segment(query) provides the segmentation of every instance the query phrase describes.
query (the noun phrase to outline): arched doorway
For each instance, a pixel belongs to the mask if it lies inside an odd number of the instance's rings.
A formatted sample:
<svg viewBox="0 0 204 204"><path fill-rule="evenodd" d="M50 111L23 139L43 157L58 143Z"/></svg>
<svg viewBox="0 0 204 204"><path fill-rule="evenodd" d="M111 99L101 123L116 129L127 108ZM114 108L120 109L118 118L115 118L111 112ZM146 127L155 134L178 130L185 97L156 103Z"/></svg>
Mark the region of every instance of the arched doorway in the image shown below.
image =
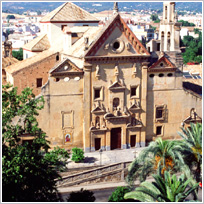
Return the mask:
<svg viewBox="0 0 204 204"><path fill-rule="evenodd" d="M111 131L111 150L117 149L121 149L121 128L112 128Z"/></svg>

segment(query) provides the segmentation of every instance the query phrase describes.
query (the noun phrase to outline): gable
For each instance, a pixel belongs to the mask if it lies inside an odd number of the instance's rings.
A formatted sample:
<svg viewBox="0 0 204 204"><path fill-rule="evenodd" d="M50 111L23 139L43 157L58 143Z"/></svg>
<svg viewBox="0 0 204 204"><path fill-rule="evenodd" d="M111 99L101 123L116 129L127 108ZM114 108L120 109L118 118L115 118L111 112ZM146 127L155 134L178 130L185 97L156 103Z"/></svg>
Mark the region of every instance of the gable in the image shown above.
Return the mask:
<svg viewBox="0 0 204 204"><path fill-rule="evenodd" d="M171 62L164 56L162 57L157 61L151 65L148 69L148 71L175 71L176 69L175 65Z"/></svg>
<svg viewBox="0 0 204 204"><path fill-rule="evenodd" d="M123 20L118 13L106 26L105 26L96 38L96 39L92 44L87 51L85 55L85 57L98 56L113 56L140 55L150 55L148 51L146 49Z"/></svg>
<svg viewBox="0 0 204 204"><path fill-rule="evenodd" d="M81 74L84 72L79 68L72 62L68 59L66 59L62 61L58 64L51 70L50 69L50 74L53 76L64 75L68 75L72 74L76 75Z"/></svg>

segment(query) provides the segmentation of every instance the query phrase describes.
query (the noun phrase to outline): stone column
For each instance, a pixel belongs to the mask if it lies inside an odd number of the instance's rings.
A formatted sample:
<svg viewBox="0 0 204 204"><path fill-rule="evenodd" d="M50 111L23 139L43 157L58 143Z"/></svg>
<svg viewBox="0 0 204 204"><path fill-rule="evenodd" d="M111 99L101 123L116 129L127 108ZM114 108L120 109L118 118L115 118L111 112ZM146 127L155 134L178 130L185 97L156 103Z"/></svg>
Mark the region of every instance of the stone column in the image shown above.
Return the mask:
<svg viewBox="0 0 204 204"><path fill-rule="evenodd" d="M84 112L83 119L83 137L84 151L86 152L90 152L91 150L91 134L90 130L91 120L91 71L92 65L87 63L86 63L84 67L84 96L83 101L84 99L83 108Z"/></svg>
<svg viewBox="0 0 204 204"><path fill-rule="evenodd" d="M141 91L141 109L142 109L141 113L140 117L141 115L141 120L143 124L143 127L141 129L141 147L144 147L146 142L146 116L147 106L146 108L147 104L147 72L148 64L150 63L146 62L143 62L142 65L142 74Z"/></svg>

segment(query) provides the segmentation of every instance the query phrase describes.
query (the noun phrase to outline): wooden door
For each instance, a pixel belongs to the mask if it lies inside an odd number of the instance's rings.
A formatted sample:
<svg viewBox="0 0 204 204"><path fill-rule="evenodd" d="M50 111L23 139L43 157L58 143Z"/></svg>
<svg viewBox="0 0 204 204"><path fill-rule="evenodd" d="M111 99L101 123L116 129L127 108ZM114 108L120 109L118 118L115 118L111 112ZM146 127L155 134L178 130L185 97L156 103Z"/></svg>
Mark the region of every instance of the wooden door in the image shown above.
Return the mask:
<svg viewBox="0 0 204 204"><path fill-rule="evenodd" d="M111 150L116 149L121 149L121 128L115 128L111 129Z"/></svg>
<svg viewBox="0 0 204 204"><path fill-rule="evenodd" d="M101 138L95 138L95 151L99 150L101 147Z"/></svg>
<svg viewBox="0 0 204 204"><path fill-rule="evenodd" d="M130 139L130 143L131 147L135 147L136 143L136 135L131 135Z"/></svg>

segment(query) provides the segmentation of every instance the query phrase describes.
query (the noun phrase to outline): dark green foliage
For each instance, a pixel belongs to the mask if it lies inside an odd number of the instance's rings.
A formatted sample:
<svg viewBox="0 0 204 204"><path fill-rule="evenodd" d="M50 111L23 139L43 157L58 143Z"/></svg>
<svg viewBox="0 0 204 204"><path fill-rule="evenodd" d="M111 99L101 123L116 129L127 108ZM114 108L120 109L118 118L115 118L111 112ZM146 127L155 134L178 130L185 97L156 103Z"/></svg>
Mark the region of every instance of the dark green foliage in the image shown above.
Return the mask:
<svg viewBox="0 0 204 204"><path fill-rule="evenodd" d="M176 171L180 169L184 164L184 161L182 157L182 153L180 151L181 148L177 141L163 140L159 138L154 141L150 142L149 146L140 152L140 153L135 160L130 165L128 169L128 174L127 178L126 178L130 186L132 186L135 179L139 177L140 181L145 181L147 177L153 173L160 172L160 169L162 174L165 170L172 171Z"/></svg>
<svg viewBox="0 0 204 204"><path fill-rule="evenodd" d="M151 19L153 21L155 22L153 23L159 23L160 21L160 19L159 19L157 14L151 14L150 20Z"/></svg>
<svg viewBox="0 0 204 204"><path fill-rule="evenodd" d="M185 46L186 48L185 52L181 55L183 55L183 60L185 64L189 62L193 62L202 63L202 34L199 30L195 30L195 33L198 34L199 34L199 36L198 38L194 38L191 36L184 36L184 38L181 42L181 46Z"/></svg>
<svg viewBox="0 0 204 204"><path fill-rule="evenodd" d="M164 178L159 175L153 175L153 177L155 181L151 183L147 181L144 182L140 184L140 186L135 189L135 191L130 192L126 194L125 194L124 198L127 199L131 198L132 199L140 200L142 202L185 202L188 196L198 188L198 183L197 183L191 187L188 186L192 179L192 178L187 179L184 175L182 175L177 179L176 175L175 174L171 177L169 172L165 171L164 174Z"/></svg>
<svg viewBox="0 0 204 204"><path fill-rule="evenodd" d="M7 15L6 19L10 20L11 19L15 19L15 16L13 15Z"/></svg>
<svg viewBox="0 0 204 204"><path fill-rule="evenodd" d="M12 51L12 56L20 61L23 60L23 49L21 48L20 47L19 51Z"/></svg>
<svg viewBox="0 0 204 204"><path fill-rule="evenodd" d="M2 196L3 202L41 202L60 201L61 199L56 187L56 179L60 177L56 169L56 164L59 169L63 168L65 160L69 158L68 153L63 150L58 149L48 152L49 148L49 142L45 139L46 135L38 126L36 118L38 111L42 109L44 104L44 99L41 97L36 99L30 88L24 89L21 94L17 95L17 87L13 88L7 85L2 87ZM19 136L23 135L27 135L34 136L34 141L30 144L27 142L23 145L19 143Z"/></svg>
<svg viewBox="0 0 204 204"><path fill-rule="evenodd" d="M119 187L121 186L117 187L110 197L109 198L108 202L122 202L126 201L124 199L124 195L129 192L130 192L130 189L127 187Z"/></svg>
<svg viewBox="0 0 204 204"><path fill-rule="evenodd" d="M94 193L91 191L87 190L83 190L83 188L81 188L81 190L77 192L71 192L68 198L67 199L68 202L94 202L95 200Z"/></svg>
<svg viewBox="0 0 204 204"><path fill-rule="evenodd" d="M84 153L83 149L81 149L76 147L72 149L72 156L71 160L75 162L79 162L83 160L84 158Z"/></svg>
<svg viewBox="0 0 204 204"><path fill-rule="evenodd" d="M185 129L186 128L181 128L183 132L179 132L179 134L182 138L183 140L180 145L181 145L182 149L182 153L184 157L184 159L186 163L189 167L191 171L192 174L197 182L200 182L202 179L201 175L202 163L202 124L199 123L195 124L191 123L190 130L189 128Z"/></svg>
<svg viewBox="0 0 204 204"><path fill-rule="evenodd" d="M185 26L193 27L196 25L193 23L189 23L188 21L180 20L177 22L181 22L183 27L184 26L187 27Z"/></svg>

